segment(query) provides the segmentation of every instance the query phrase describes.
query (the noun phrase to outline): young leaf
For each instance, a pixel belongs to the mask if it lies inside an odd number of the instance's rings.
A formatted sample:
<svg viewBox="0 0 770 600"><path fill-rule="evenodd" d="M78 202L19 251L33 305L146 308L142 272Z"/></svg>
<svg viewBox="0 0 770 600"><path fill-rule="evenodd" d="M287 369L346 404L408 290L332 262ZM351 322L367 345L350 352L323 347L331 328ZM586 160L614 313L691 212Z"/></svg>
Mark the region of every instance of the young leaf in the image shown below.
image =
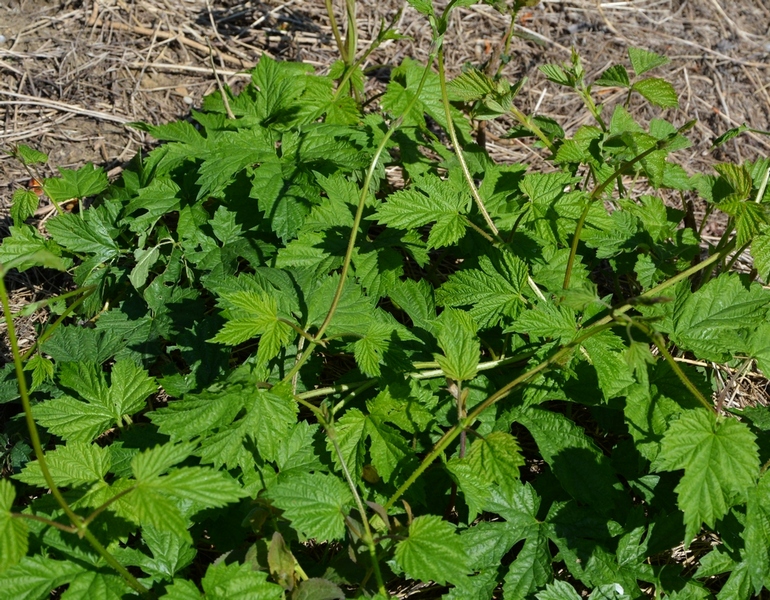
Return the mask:
<svg viewBox="0 0 770 600"><path fill-rule="evenodd" d="M633 47L628 47L628 53L633 69L637 76L644 74L646 72L670 62L668 58L653 52Z"/></svg>
<svg viewBox="0 0 770 600"><path fill-rule="evenodd" d="M44 192L54 201L63 201L75 198L81 199L99 194L107 188L109 184L107 177L103 170L88 164L77 170L65 169L59 169L61 177L46 179L43 185Z"/></svg>
<svg viewBox="0 0 770 600"><path fill-rule="evenodd" d="M444 310L438 320L438 342L444 354L435 357L446 376L457 381L468 381L474 378L479 361L480 343L477 334L477 327L470 314L460 310L451 308Z"/></svg>
<svg viewBox="0 0 770 600"><path fill-rule="evenodd" d="M290 325L280 319L278 313L278 306L275 296L253 291L239 291L221 295L222 302L228 309L225 314L228 319L224 326L211 341L217 343L224 343L230 345L236 345L255 337L260 336L260 340L258 352L259 361L263 364L277 356L281 348L288 345L294 337L294 332Z"/></svg>
<svg viewBox="0 0 770 600"><path fill-rule="evenodd" d="M11 216L15 225L19 226L23 224L25 220L34 215L39 203L39 199L36 193L31 190L17 189L14 193L12 199Z"/></svg>
<svg viewBox="0 0 770 600"><path fill-rule="evenodd" d="M434 223L428 238L428 248L435 248L454 244L464 236L466 225L464 214L470 209L470 197L463 191L458 191L451 182L439 180L436 176L428 176L419 181L415 185L426 192L425 194L414 189L409 189L396 192L387 197L387 201L377 209L375 214L379 223L402 229L411 229Z"/></svg>
<svg viewBox="0 0 770 600"><path fill-rule="evenodd" d="M519 478L519 468L525 464L518 442L511 434L500 431L495 431L473 442L467 454L467 460L472 469L489 482L501 483Z"/></svg>
<svg viewBox="0 0 770 600"><path fill-rule="evenodd" d="M295 474L279 482L270 489L269 494L276 506L284 511L284 516L292 522L293 528L307 538L314 538L319 541L340 540L345 537L345 525L344 520L349 507L353 502L353 498L347 485L334 476L316 472Z"/></svg>
<svg viewBox="0 0 770 600"><path fill-rule="evenodd" d="M746 501L749 488L754 484L759 473L759 457L754 435L745 424L733 419L719 418L711 412L701 409L688 410L668 428L663 438L660 453L652 468L657 470L670 471L684 469L684 474L676 489L679 506L684 513L686 528L685 544L689 544L704 523L711 528L725 514L730 506Z"/></svg>
<svg viewBox="0 0 770 600"><path fill-rule="evenodd" d="M146 398L157 390L155 382L144 370L129 359L117 361L113 368L109 388L104 374L94 363L66 363L61 372L62 383L79 394L85 402L70 396L62 396L33 406L33 413L40 424L46 427L53 433L69 440L89 442L112 426L130 422L130 416L142 409Z"/></svg>
<svg viewBox="0 0 770 600"><path fill-rule="evenodd" d="M278 585L267 581L267 573L262 571L256 571L248 564L229 563L221 562L209 566L201 582L205 595L206 600L227 600L252 598L262 600L281 600L284 596L284 590Z"/></svg>
<svg viewBox="0 0 770 600"><path fill-rule="evenodd" d="M0 483L0 575L8 569L14 566L26 555L28 547L28 531L26 522L20 518L16 518L11 515L11 509L16 494L12 483L4 478Z"/></svg>
<svg viewBox="0 0 770 600"><path fill-rule="evenodd" d="M111 466L109 449L88 443L80 442L71 442L65 445L58 446L53 450L46 451L46 463L51 476L56 484L62 487L84 485L102 481ZM43 475L38 460L27 463L21 473L14 477L28 484L40 487L48 487Z"/></svg>
<svg viewBox="0 0 770 600"><path fill-rule="evenodd" d="M675 329L671 336L672 340L681 348L692 351L701 359L722 362L744 345L741 333L752 327L752 323L761 321L766 313L770 295L756 283L746 288L737 274L724 274L712 280L693 294L687 293L686 298L683 302L677 302L674 312Z"/></svg>
<svg viewBox="0 0 770 600"><path fill-rule="evenodd" d="M628 73L623 65L613 65L613 66L604 71L599 79L595 81L595 85L610 87L618 86L626 88L630 87L630 81Z"/></svg>
<svg viewBox="0 0 770 600"><path fill-rule="evenodd" d="M26 165L42 164L46 163L48 159L48 155L35 149L23 144L20 144L12 150L11 155Z"/></svg>
<svg viewBox="0 0 770 600"><path fill-rule="evenodd" d="M426 581L431 580L443 585L447 582L453 583L462 580L471 570L470 559L462 538L455 533L455 527L434 514L416 517L409 527L409 537L397 543L394 557L410 578Z"/></svg>
<svg viewBox="0 0 770 600"><path fill-rule="evenodd" d="M637 81L633 85L631 89L639 93L651 103L662 108L676 108L679 106L678 97L675 90L671 84L664 80L659 78L648 78Z"/></svg>
<svg viewBox="0 0 770 600"><path fill-rule="evenodd" d="M439 305L455 307L470 306L470 314L482 329L500 324L506 317L515 319L524 307L524 299L520 291L527 280L527 266L518 258L507 251L491 257L483 256L479 258L480 269L465 269L452 274L444 284L437 290L437 301Z"/></svg>

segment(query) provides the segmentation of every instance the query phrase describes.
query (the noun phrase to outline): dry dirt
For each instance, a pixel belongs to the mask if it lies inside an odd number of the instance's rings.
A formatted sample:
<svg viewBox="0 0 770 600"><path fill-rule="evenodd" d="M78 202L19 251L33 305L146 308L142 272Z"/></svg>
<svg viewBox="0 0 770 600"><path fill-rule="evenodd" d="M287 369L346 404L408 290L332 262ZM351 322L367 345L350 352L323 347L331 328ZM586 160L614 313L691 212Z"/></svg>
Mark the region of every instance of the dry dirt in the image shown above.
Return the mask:
<svg viewBox="0 0 770 600"><path fill-rule="evenodd" d="M5 153L15 144L24 143L48 153L51 159L41 175L50 176L57 167L77 167L89 161L102 166L114 177L139 149L149 147L151 140L124 125L135 120L159 123L186 117L216 85L213 69L233 88L248 77L242 73L266 53L277 59L306 61L322 72L338 57L323 0L248 1L184 0L0 0L0 231L0 238L8 231L7 209L14 189L29 183L29 174ZM709 169L716 161L752 159L769 154L770 137L748 134L711 153L713 138L742 122L756 129L770 130L770 0L542 0L538 6L523 11L512 46L514 58L502 72L512 81L529 78L517 101L519 108L556 118L569 133L589 119L578 99L546 81L536 67L545 62L566 62L573 46L582 56L590 81L615 61L627 64L626 48L635 46L665 54L672 62L655 73L670 80L680 94L681 107L663 114L676 125L697 118L693 147L678 156L689 171ZM499 46L509 21L486 4L456 10L445 45L449 70L456 73L465 63L483 64ZM407 5L397 19L399 31L412 39L388 42L363 65L374 73L409 56L419 60L427 57L431 32L423 18ZM405 3L394 0L357 0L360 50L373 38L383 19L389 23ZM541 165L540 156L525 143L501 138L505 123L490 125L487 147L497 160ZM16 307L45 295L58 284L33 273L12 276L9 282ZM622 93L610 90L600 97L607 106L622 100ZM35 335L32 322L20 323L23 341ZM656 116L640 102L632 106L644 117ZM341 0L334 0L338 20L343 23ZM371 78L372 90L382 84Z"/></svg>

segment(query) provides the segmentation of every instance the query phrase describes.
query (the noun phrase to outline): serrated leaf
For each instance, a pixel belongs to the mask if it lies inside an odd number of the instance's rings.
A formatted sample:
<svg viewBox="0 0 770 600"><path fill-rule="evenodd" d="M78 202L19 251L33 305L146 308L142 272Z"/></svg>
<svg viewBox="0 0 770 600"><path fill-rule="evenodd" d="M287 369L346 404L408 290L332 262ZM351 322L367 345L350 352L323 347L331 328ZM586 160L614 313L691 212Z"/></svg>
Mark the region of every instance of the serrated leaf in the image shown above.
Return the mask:
<svg viewBox="0 0 770 600"><path fill-rule="evenodd" d="M0 483L0 578L2 573L15 566L26 555L28 547L28 529L24 519L12 517L11 510L16 493L12 483L4 478Z"/></svg>
<svg viewBox="0 0 770 600"><path fill-rule="evenodd" d="M742 535L745 545L745 559L748 569L748 574L756 594L770 582L770 474L766 473L759 480L757 486L749 490L746 512L746 524Z"/></svg>
<svg viewBox="0 0 770 600"><path fill-rule="evenodd" d="M223 294L222 299L226 306L233 307L226 312L227 321L224 326L211 341L217 343L224 343L230 345L237 345L249 339L259 336L260 340L258 351L259 362L265 363L279 354L281 348L289 344L293 338L295 334L291 326L279 318L277 301L274 296L264 293L249 291L242 291Z"/></svg>
<svg viewBox="0 0 770 600"><path fill-rule="evenodd" d="M639 93L651 103L662 108L676 108L679 106L678 97L673 86L665 80L657 78L648 78L635 82L631 89Z"/></svg>
<svg viewBox="0 0 770 600"><path fill-rule="evenodd" d="M387 201L376 210L375 214L379 223L402 229L413 229L435 222L428 239L428 247L435 248L455 244L465 234L466 224L464 215L470 208L470 197L463 191L458 191L450 181L443 181L434 176L427 176L414 184L426 193L423 193L412 188L396 192L387 197Z"/></svg>
<svg viewBox="0 0 770 600"><path fill-rule="evenodd" d="M83 198L99 194L107 188L109 184L107 177L103 170L88 164L77 170L59 169L61 177L46 179L42 186L47 196L55 201L63 201L75 198Z"/></svg>
<svg viewBox="0 0 770 600"><path fill-rule="evenodd" d="M269 492L269 496L273 499L275 506L283 510L286 518L290 520L294 529L308 539L314 539L318 542L343 539L345 535L345 526L344 519L353 500L350 490L347 485L334 476L316 472L296 474L274 485Z"/></svg>
<svg viewBox="0 0 770 600"><path fill-rule="evenodd" d="M49 232L57 243L71 251L91 254L103 261L107 261L119 255L120 250L107 227L103 222L97 219L91 219L87 221L71 213L64 213L47 222L46 226Z"/></svg>
<svg viewBox="0 0 770 600"><path fill-rule="evenodd" d="M701 359L721 362L727 359L744 345L740 335L742 330L752 327L752 323L764 318L770 299L770 295L757 284L745 287L737 274L724 274L712 280L693 294L688 293L685 300L677 305L674 312L675 329L671 339L681 348L692 351Z"/></svg>
<svg viewBox="0 0 770 600"><path fill-rule="evenodd" d="M550 553L547 544L547 539L541 532L536 535L527 538L522 549L511 564L506 575L503 590L506 600L524 600L533 592L548 582L553 578Z"/></svg>
<svg viewBox="0 0 770 600"><path fill-rule="evenodd" d="M49 450L45 456L48 469L55 483L60 486L76 486L102 481L110 467L111 463L109 449L100 447L93 444L81 442L71 442L66 445L58 446L53 450ZM21 473L14 477L28 484L40 487L48 487L37 460L27 463Z"/></svg>
<svg viewBox="0 0 770 600"><path fill-rule="evenodd" d="M520 259L507 251L491 257L483 256L479 258L480 269L465 269L452 274L444 284L437 290L437 301L439 305L455 307L469 306L471 315L482 329L500 324L506 317L515 319L524 307L524 300L521 290L527 279L527 267Z"/></svg>
<svg viewBox="0 0 770 600"><path fill-rule="evenodd" d="M12 155L26 165L42 164L46 163L48 159L48 155L29 146L22 144L20 144L12 150Z"/></svg>
<svg viewBox="0 0 770 600"><path fill-rule="evenodd" d="M626 88L630 86L630 80L627 70L621 65L614 65L602 73L601 77L595 81L595 85L611 87L616 86L624 87Z"/></svg>
<svg viewBox="0 0 770 600"><path fill-rule="evenodd" d="M467 454L467 460L471 467L481 475L486 481L501 483L508 480L514 480L519 478L519 468L526 463L521 455L521 449L515 437L508 433L500 431L495 431L473 442Z"/></svg>
<svg viewBox="0 0 770 600"><path fill-rule="evenodd" d="M267 572L253 570L250 564L229 563L221 562L208 567L206 574L201 581L206 600L249 600L253 599L266 600L281 600L284 596L284 590L280 586L267 581Z"/></svg>
<svg viewBox="0 0 770 600"><path fill-rule="evenodd" d="M538 600L581 600L581 597L570 584L563 581L555 581L546 586L545 590L534 595Z"/></svg>
<svg viewBox="0 0 770 600"><path fill-rule="evenodd" d="M32 190L18 189L14 192L12 199L11 216L15 226L22 225L25 220L34 215L39 203L39 199L36 193Z"/></svg>
<svg viewBox="0 0 770 600"><path fill-rule="evenodd" d="M409 537L397 544L394 557L410 578L425 581L431 580L443 585L447 582L453 583L462 580L471 570L469 556L460 536L456 534L454 526L434 514L416 517L409 526Z"/></svg>
<svg viewBox="0 0 770 600"><path fill-rule="evenodd" d="M475 377L479 361L480 343L477 334L477 327L470 314L460 310L449 308L443 312L437 321L438 329L437 339L444 355L436 355L436 359L446 376L457 381L469 381Z"/></svg>
<svg viewBox="0 0 770 600"><path fill-rule="evenodd" d="M704 523L711 528L725 514L730 506L746 501L749 488L754 484L759 473L759 456L754 436L745 424L733 419L719 418L711 412L703 409L688 410L668 428L663 438L660 453L653 467L657 470L670 471L684 469L684 474L676 488L679 508L683 511L686 528L685 544L689 544Z"/></svg>
<svg viewBox="0 0 770 600"><path fill-rule="evenodd" d="M19 226L13 226L9 227L10 235L4 238L0 247L0 261L6 270L13 268L23 271L34 266L41 266L62 270L66 269L67 263L60 258L61 250L55 243L42 237L33 227L23 224Z"/></svg>
<svg viewBox="0 0 770 600"><path fill-rule="evenodd" d="M628 47L628 53L633 69L637 76L655 68L661 66L671 61L666 57L640 48Z"/></svg>
<svg viewBox="0 0 770 600"><path fill-rule="evenodd" d="M402 460L411 454L407 440L395 429L373 417L369 417L366 422L365 432L370 440L370 452L373 466L384 481L389 482L395 469Z"/></svg>
<svg viewBox="0 0 770 600"><path fill-rule="evenodd" d="M539 68L549 81L563 86L573 87L575 83L574 78L566 73L563 68L555 64L547 64L545 65L540 65Z"/></svg>
<svg viewBox="0 0 770 600"><path fill-rule="evenodd" d="M53 433L69 440L78 441L90 441L110 427L116 425L121 425L144 406L144 400L157 390L154 380L140 367L130 359L124 359L116 362L113 368L109 387L103 373L92 363L69 363L63 368L60 376L63 385L72 389L85 399L85 403L71 396L62 396L33 406L33 413L40 424L46 427Z"/></svg>
<svg viewBox="0 0 770 600"><path fill-rule="evenodd" d="M47 597L52 590L70 581L85 571L84 567L72 561L62 561L38 555L23 558L20 562L0 575L0 598L11 600L36 600Z"/></svg>
<svg viewBox="0 0 770 600"><path fill-rule="evenodd" d="M730 129L723 134L714 139L713 146L714 148L718 147L733 139L749 129L745 123L737 127Z"/></svg>

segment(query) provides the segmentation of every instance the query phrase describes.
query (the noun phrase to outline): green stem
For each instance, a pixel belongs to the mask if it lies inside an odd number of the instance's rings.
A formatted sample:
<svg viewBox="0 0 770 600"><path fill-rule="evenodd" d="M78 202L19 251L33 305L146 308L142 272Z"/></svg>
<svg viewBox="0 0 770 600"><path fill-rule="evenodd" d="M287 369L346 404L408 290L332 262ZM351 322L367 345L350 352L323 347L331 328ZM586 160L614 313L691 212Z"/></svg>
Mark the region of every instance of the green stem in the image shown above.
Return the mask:
<svg viewBox="0 0 770 600"><path fill-rule="evenodd" d="M122 565L117 561L114 557L98 540L90 530L85 528L81 530L84 537L104 560L110 566L121 575L129 586L140 594L150 597L150 591L143 585Z"/></svg>
<svg viewBox="0 0 770 600"><path fill-rule="evenodd" d="M148 595L149 591L110 554L87 528L81 517L72 510L53 479L49 470L37 427L32 414L27 384L10 309L8 296L4 281L5 269L0 265L0 299L5 317L8 337L10 344L19 387L20 396L31 441L41 472L53 496L69 519L79 535L86 538L94 549L122 576L130 587L141 594Z"/></svg>
<svg viewBox="0 0 770 600"><path fill-rule="evenodd" d="M325 0L326 11L330 22L330 26L341 58L346 65L348 64L347 50L341 36L334 12L333 4L332 0Z"/></svg>
<svg viewBox="0 0 770 600"><path fill-rule="evenodd" d="M74 526L67 526L61 523L33 514L10 512L11 517L25 519L34 520L68 533L75 533L79 530Z"/></svg>
<svg viewBox="0 0 770 600"><path fill-rule="evenodd" d="M593 204L617 178L629 172L633 166L651 154L664 148L676 137L691 127L691 123L687 123L676 132L659 141L652 147L636 156L616 169L605 181L595 187L589 197L585 207L578 221L572 242L564 279L563 288L568 290L581 233L590 210Z"/></svg>
<svg viewBox="0 0 770 600"><path fill-rule="evenodd" d="M320 339L328 327L337 309L346 281L356 243L358 231L361 221L370 185L381 156L389 140L401 125L405 116L409 114L418 99L426 81L438 48L435 43L416 91L399 117L395 119L381 140L376 149L364 180L345 255L341 269L339 282L326 317L315 335L315 339ZM297 373L309 358L314 349L311 345L301 355L284 379L288 382Z"/></svg>
<svg viewBox="0 0 770 600"><path fill-rule="evenodd" d="M108 500L94 510L88 517L83 520L83 525L87 526L100 514L113 503L125 496L136 489L136 486L132 486L125 489Z"/></svg>
<svg viewBox="0 0 770 600"><path fill-rule="evenodd" d="M81 292L85 291L81 297L74 302L55 320L53 324L42 332L40 336L26 352L22 356L22 360L25 361L33 354L36 349L44 343L70 314L94 292L95 286L80 289Z"/></svg>
<svg viewBox="0 0 770 600"><path fill-rule="evenodd" d="M447 131L450 137L453 148L472 196L488 227L501 244L505 242L500 238L498 229L492 220L477 189L469 170L454 125L450 109L445 72L443 46L438 50L438 72L443 105L445 116L447 123Z"/></svg>
<svg viewBox="0 0 770 600"><path fill-rule="evenodd" d="M348 468L345 460L336 438L336 431L333 426L324 420L321 423L327 433L329 440L333 446L339 460L343 474L348 484L357 506L364 529L364 535L362 539L368 548L379 592L384 598L388 598L388 595L380 567L375 544L370 525L363 502Z"/></svg>
<svg viewBox="0 0 770 600"><path fill-rule="evenodd" d="M551 153L556 154L556 148L552 142L532 118L529 117L517 108L512 105L509 111L514 118L538 137L548 149Z"/></svg>
<svg viewBox="0 0 770 600"><path fill-rule="evenodd" d="M420 465L387 501L384 506L385 510L389 509L409 488L419 477L444 451L462 432L473 424L482 412L500 400L506 397L515 389L549 368L553 364L559 362L576 347L592 336L612 327L617 324L611 321L606 323L597 323L580 336L554 353L547 359L528 371L520 375L490 396L480 404L462 421L446 432L424 459Z"/></svg>

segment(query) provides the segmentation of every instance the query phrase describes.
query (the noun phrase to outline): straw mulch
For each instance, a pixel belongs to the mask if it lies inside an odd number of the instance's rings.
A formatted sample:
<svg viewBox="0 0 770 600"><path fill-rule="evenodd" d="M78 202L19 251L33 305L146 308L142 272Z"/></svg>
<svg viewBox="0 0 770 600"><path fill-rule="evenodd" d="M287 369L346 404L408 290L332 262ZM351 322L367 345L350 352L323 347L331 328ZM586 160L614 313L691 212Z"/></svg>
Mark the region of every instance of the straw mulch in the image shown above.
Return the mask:
<svg viewBox="0 0 770 600"><path fill-rule="evenodd" d="M214 73L235 88L247 78L242 72L265 54L281 60L304 60L323 72L338 56L322 0L257 1L173 0L7 0L0 9L0 151L22 142L48 153L51 159L42 176L53 175L55 167L77 167L88 161L104 166L114 178L128 159L151 141L124 125L135 120L158 123L185 117L217 85ZM556 118L569 133L590 119L577 98L545 80L536 67L546 62L567 62L574 46L583 58L589 81L614 62L627 63L626 47L637 46L668 55L672 62L655 73L672 81L681 96L681 109L666 111L664 116L678 125L696 117L693 147L678 156L688 170L708 170L713 162L751 160L768 154L770 138L748 133L713 153L710 149L714 137L743 122L756 129L770 129L770 3L753 0L542 0L538 6L523 11L512 46L515 57L502 71L512 81L529 78L517 101L520 109ZM395 0L358 0L359 50L372 40L382 21L397 20L398 30L412 39L386 42L366 63L374 75L383 73L375 67L395 65L407 56L423 61L429 48L430 30L423 18L408 6L396 17L403 4ZM446 42L447 63L455 74L466 64L482 65L498 49L509 20L484 4L456 10ZM722 400L726 405L765 400L766 380L749 371L737 373L723 367L717 369L724 386ZM518 141L503 139L506 123L493 123L487 131L487 148L498 161L530 163L534 169L545 167L537 151ZM56 291L63 282L32 272L10 275L14 309ZM0 237L8 232L8 206L13 189L28 185L29 174L5 154L0 157ZM19 322L23 345L34 339L34 321ZM608 107L624 98L622 93L611 90L599 97ZM644 119L656 116L656 112L636 101L631 108ZM718 237L721 224L716 220L707 233ZM336 0L337 20L344 24L341 1ZM374 90L383 84L372 76L370 84Z"/></svg>

